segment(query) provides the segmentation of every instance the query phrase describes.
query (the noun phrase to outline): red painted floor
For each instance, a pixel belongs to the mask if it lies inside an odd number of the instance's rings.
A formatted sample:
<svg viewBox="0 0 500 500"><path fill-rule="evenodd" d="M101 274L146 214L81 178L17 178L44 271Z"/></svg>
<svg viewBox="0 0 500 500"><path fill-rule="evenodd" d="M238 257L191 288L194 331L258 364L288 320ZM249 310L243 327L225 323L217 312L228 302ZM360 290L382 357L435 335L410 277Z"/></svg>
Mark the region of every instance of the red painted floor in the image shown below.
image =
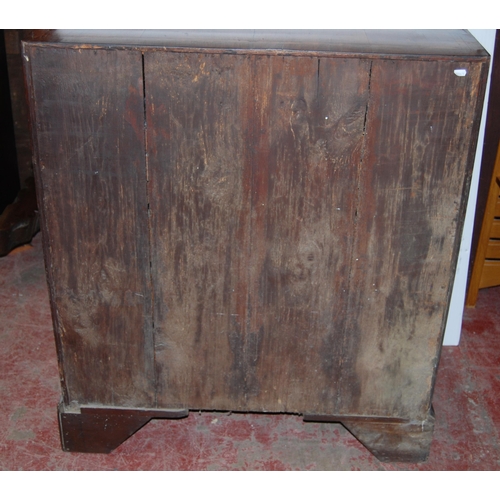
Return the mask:
<svg viewBox="0 0 500 500"><path fill-rule="evenodd" d="M465 311L461 346L443 348L434 399L436 426L429 461L420 464L380 463L341 425L305 423L297 416L211 413L191 413L188 418L176 421L153 420L112 453L108 455L65 453L60 448L56 410L60 391L48 296L44 272L40 234L31 243L0 259L0 470L500 470L500 287L481 291L476 308Z"/></svg>

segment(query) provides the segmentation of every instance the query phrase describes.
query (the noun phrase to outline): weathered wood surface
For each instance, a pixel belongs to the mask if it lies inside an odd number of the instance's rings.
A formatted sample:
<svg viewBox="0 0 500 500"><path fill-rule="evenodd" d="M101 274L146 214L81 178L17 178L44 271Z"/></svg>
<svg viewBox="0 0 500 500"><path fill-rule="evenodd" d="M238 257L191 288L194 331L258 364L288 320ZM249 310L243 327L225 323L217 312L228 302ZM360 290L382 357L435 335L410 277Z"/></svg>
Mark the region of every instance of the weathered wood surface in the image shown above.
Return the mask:
<svg viewBox="0 0 500 500"><path fill-rule="evenodd" d="M429 412L431 391L452 282L464 188L468 178L469 149L476 108L461 105L477 88L481 68L469 68L468 79L455 76L456 63L414 62L409 68L405 62L315 59L185 55L155 52L146 56L152 228L155 287L155 318L160 402L190 407L344 414L422 416Z"/></svg>
<svg viewBox="0 0 500 500"><path fill-rule="evenodd" d="M159 405L176 404L187 407L250 410L335 412L337 402L339 359L338 347L346 331L349 270L352 248L352 223L355 217L357 170L362 148L364 120L368 96L369 62L357 60L319 60L315 58L269 58L187 55L156 52L145 57L152 240L152 272L154 276L156 359L159 370Z"/></svg>
<svg viewBox="0 0 500 500"><path fill-rule="evenodd" d="M143 88L141 54L136 52L30 48L26 54L31 63L29 77L32 84L32 117L35 124L38 184L43 220L45 250L55 326L63 372L65 402L94 403L123 406L153 406L155 400L152 340L150 275L144 144Z"/></svg>
<svg viewBox="0 0 500 500"><path fill-rule="evenodd" d="M340 412L348 414L413 416L424 419L429 412L431 395L452 286L475 144L473 138L477 134L479 101L468 105L471 95L482 95L485 66L457 63L374 61L371 70L370 100L366 126L366 149L360 170L359 205L353 227L356 242L349 290L348 335L341 356L346 367L341 384ZM457 77L453 71L458 67L467 68L467 77Z"/></svg>
<svg viewBox="0 0 500 500"><path fill-rule="evenodd" d="M341 423L347 429L368 449L380 460L384 462L419 462L427 460L430 450L435 423L434 411L431 407L422 420L413 420L397 417L375 417L359 415L304 415L304 422L334 422Z"/></svg>
<svg viewBox="0 0 500 500"><path fill-rule="evenodd" d="M455 58L426 52L420 60L408 53L319 56L311 45L284 56L275 46L266 54L246 41L245 51L196 50L94 46L71 48L80 35L57 46L57 34L51 33L26 46L37 164L47 264L66 406L71 402L119 407L291 412L342 421L381 456L419 459L426 455L432 431L430 402L451 290L487 72L486 55L469 39ZM467 69L466 77L456 76L455 69Z"/></svg>
<svg viewBox="0 0 500 500"><path fill-rule="evenodd" d="M427 460L430 450L435 422L434 414L431 409L424 420L415 420L404 422L392 422L376 421L369 419L350 419L342 420L342 424L368 449L382 462L423 462Z"/></svg>

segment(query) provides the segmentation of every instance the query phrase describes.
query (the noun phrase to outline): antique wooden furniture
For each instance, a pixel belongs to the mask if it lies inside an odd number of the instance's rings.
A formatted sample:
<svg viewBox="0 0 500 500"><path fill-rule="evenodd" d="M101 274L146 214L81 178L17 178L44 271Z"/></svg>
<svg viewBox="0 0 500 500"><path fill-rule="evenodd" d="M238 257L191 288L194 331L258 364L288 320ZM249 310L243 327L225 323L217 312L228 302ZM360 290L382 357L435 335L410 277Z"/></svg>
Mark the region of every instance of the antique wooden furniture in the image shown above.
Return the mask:
<svg viewBox="0 0 500 500"><path fill-rule="evenodd" d="M478 280L483 272L479 269L484 266L484 243L488 238L483 236L481 244L481 233L484 226L492 215L486 216L486 212L490 191L497 188L491 184L500 174L499 156L500 134L500 121L498 117L500 113L500 30L496 29L495 34L495 41L490 65L489 80L487 90L487 110L485 106L484 135L482 142L481 161L478 182L477 196L474 217L474 226L470 251L468 290L467 295L466 306L471 307L475 306L478 294ZM496 166L498 174L494 174Z"/></svg>
<svg viewBox="0 0 500 500"><path fill-rule="evenodd" d="M38 31L24 45L47 270L63 390L59 413L64 450L110 451L151 418L184 416L192 409L296 413L308 420L341 422L381 460L424 460L428 454L434 420L431 399L460 237L489 58L472 36L465 31L72 31Z"/></svg>
<svg viewBox="0 0 500 500"><path fill-rule="evenodd" d="M479 289L500 285L500 145L499 145L485 209L477 250L470 280L466 302L466 306L473 307L476 305Z"/></svg>
<svg viewBox="0 0 500 500"><path fill-rule="evenodd" d="M39 229L39 221L32 165L31 142L28 115L28 105L26 100L23 73L23 59L21 55L21 37L24 30L0 30L0 160L1 164L0 179L0 257L7 255L13 248L30 242Z"/></svg>

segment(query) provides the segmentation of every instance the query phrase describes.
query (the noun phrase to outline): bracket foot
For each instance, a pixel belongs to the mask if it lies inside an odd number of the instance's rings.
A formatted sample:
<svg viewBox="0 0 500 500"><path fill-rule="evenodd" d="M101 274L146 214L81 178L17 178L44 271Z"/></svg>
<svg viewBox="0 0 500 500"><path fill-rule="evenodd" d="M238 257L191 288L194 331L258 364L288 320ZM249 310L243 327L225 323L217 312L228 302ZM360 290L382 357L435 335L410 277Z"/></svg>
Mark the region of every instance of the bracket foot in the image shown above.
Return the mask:
<svg viewBox="0 0 500 500"><path fill-rule="evenodd" d="M340 422L352 434L376 457L383 462L423 462L427 460L431 445L435 419L432 410L424 420L412 420L370 417L346 416L318 416L310 415L304 416L304 421Z"/></svg>
<svg viewBox="0 0 500 500"><path fill-rule="evenodd" d="M63 451L97 453L109 453L116 448L153 418L161 418L176 419L188 416L188 410L182 409L145 409L110 407L96 407L72 405L67 407L61 403L58 408L60 431L62 447Z"/></svg>

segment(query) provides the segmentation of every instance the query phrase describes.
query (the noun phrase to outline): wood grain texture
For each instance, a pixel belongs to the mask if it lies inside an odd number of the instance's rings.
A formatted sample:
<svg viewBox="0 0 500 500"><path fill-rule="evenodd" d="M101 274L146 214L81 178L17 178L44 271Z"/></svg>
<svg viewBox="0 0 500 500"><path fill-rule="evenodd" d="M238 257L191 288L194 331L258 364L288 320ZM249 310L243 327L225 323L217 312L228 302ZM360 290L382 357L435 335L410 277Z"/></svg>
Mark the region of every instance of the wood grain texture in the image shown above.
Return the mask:
<svg viewBox="0 0 500 500"><path fill-rule="evenodd" d="M375 421L368 418L362 419L343 420L342 424L367 448L382 462L423 462L427 460L430 450L435 422L434 414L431 410L426 418L420 421L392 422Z"/></svg>
<svg viewBox="0 0 500 500"><path fill-rule="evenodd" d="M155 281L155 324L159 373L159 404L192 407L249 410L331 412L335 411L339 357L336 348L345 331L348 278L352 240L349 236L355 209L356 170L349 167L359 163L368 91L369 62L353 60L319 60L315 58L267 58L146 53L148 109L148 140L153 250L153 273Z"/></svg>
<svg viewBox="0 0 500 500"><path fill-rule="evenodd" d="M143 123L144 119L141 53L113 51L87 51L31 47L27 54L30 61L31 96L35 127L36 158L40 201L44 218L44 236L54 320L64 376L66 403L76 399L80 404L91 403L132 406L154 406L154 387L148 233Z"/></svg>
<svg viewBox="0 0 500 500"><path fill-rule="evenodd" d="M251 294L253 322L262 336L261 359L257 366L260 393L254 403L279 411L336 413L339 387L340 353L338 349L345 335L349 335L346 328L350 267L353 241L351 230L357 203L356 183L364 136L363 129L368 97L369 62L360 60L288 59L274 58L270 77L269 62L260 58L255 88L270 101L256 111L257 131L268 127L268 137L259 136L258 155L253 159L255 191L259 193L253 204L254 218L252 229L251 257L258 282Z"/></svg>
<svg viewBox="0 0 500 500"><path fill-rule="evenodd" d="M485 259L483 266L483 270L479 284L479 288L486 288L500 285L500 260L495 260Z"/></svg>
<svg viewBox="0 0 500 500"><path fill-rule="evenodd" d="M51 31L24 45L34 127L36 168L47 266L66 408L75 400L79 406L281 412L299 413L327 421L339 420L384 459L421 459L427 455L432 431L431 399L458 251L487 71L487 56L463 31L438 35L434 53L416 31L390 39L371 31L361 50L353 38L361 33L251 33L168 32L139 34L78 32L70 34ZM86 422L104 438L104 418L67 416L71 430Z"/></svg>
<svg viewBox="0 0 500 500"><path fill-rule="evenodd" d="M155 279L155 304L154 311L156 362L158 369L158 401L160 405L199 408L225 406L224 388L231 384L231 338L227 333L241 329L240 318L246 307L246 259L249 241L250 187L251 180L241 167L244 163L245 132L238 120L246 111L250 78L250 69L246 59L231 57L145 53L145 64L147 107L147 140L152 241L152 273Z"/></svg>
<svg viewBox="0 0 500 500"><path fill-rule="evenodd" d="M471 171L471 149L473 126L477 121L477 107L464 105L471 95L481 92L482 67L460 63L415 61L410 65L394 61L374 61L371 73L370 98L366 127L367 141L359 183L360 201L355 225L356 239L350 292L349 327L352 334L343 350L344 367L340 411L352 414L425 418L429 411L432 387L440 349L454 274L463 218L465 195ZM457 77L453 72L458 66L468 69L467 77Z"/></svg>
<svg viewBox="0 0 500 500"><path fill-rule="evenodd" d="M500 240L496 239L490 239L487 246L486 255L486 259L500 259Z"/></svg>
<svg viewBox="0 0 500 500"><path fill-rule="evenodd" d="M496 239L500 238L500 221L495 219L492 220L490 231L490 238L496 238Z"/></svg>

